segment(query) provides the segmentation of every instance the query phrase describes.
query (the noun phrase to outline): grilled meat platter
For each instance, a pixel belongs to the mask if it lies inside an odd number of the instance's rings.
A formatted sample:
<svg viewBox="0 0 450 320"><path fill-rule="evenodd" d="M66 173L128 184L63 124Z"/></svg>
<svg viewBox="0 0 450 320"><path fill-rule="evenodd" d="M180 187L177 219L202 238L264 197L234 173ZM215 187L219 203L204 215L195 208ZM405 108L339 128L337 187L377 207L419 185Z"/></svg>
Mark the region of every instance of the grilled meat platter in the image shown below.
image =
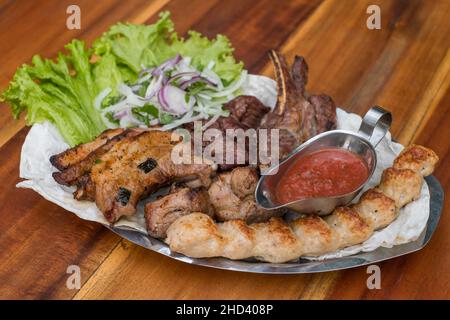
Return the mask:
<svg viewBox="0 0 450 320"><path fill-rule="evenodd" d="M109 129L91 142L82 144L51 157L50 161L59 171L53 174L58 183L77 186L74 197L80 200L94 201L109 222L114 223L123 215L135 215L137 202L164 186L170 186L169 193L145 205L145 219L149 236L164 239L173 251L192 257L213 257L220 256L232 259L242 259L252 257L268 262L286 262L304 256L320 255L365 241L373 232L390 224L397 216L400 209L419 196L424 176L431 174L438 158L433 151L421 146L411 146L401 153L391 168L385 170L379 185L365 192L357 204L337 208L328 217L304 216L289 222L282 220L287 209L265 210L257 205L254 194L259 178L259 166L224 164L189 165L172 163L169 154L176 142L170 140L170 132L154 130L130 129ZM304 58L297 55L290 69L284 57L272 49L269 56L275 68L278 96L275 108L264 106L256 97L243 95L236 97L224 105L231 115L218 117L209 127L222 131L230 129L280 130L280 157L286 156L302 143L323 132L336 129L336 107L331 97L324 94L310 96L306 90L308 67ZM192 122L183 126L192 133L194 129ZM193 180L199 182L191 188Z"/></svg>
<svg viewBox="0 0 450 320"><path fill-rule="evenodd" d="M56 62L35 57L32 65L23 65L0 98L10 103L15 117L26 111L28 124L33 125L22 151L21 176L31 180L28 186L69 210L74 200L89 212L89 220L99 221L112 228L127 220L148 238L162 240L170 251L194 258L220 257L235 260L248 259L270 263L283 263L337 254L343 249L358 248L387 227L400 230L398 217L406 210L419 214L413 203L425 206L429 192L423 178L432 174L439 159L433 150L417 145L394 147L389 134L390 113L379 107L375 108L375 120L349 114L339 108L329 94L308 92L308 66L305 57L296 54L292 61L273 49L266 54L273 67L275 79L249 74L235 57L229 40L222 36L210 40L194 32L184 39L175 34L169 13L162 13L158 22L153 26L115 25L87 49L82 41L76 40L67 45L68 54L60 54ZM32 172L29 157L52 145L58 145L39 168L44 171ZM263 206L257 195L265 177L272 174L273 185L265 189L264 197L273 207ZM425 227L416 223L414 235L404 241L413 241ZM339 203L324 213L321 203ZM299 208L295 203L308 200L316 204ZM375 139L376 129L381 129L383 135ZM144 42L134 47L133 38ZM84 211L80 209L77 214L83 218Z"/></svg>

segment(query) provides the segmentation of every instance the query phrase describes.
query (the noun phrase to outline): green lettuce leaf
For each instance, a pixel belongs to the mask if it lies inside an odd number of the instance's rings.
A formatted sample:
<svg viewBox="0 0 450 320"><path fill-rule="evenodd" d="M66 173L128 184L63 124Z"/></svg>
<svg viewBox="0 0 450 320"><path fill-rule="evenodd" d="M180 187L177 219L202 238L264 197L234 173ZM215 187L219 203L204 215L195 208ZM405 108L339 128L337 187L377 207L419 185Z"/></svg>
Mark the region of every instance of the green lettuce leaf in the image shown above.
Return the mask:
<svg viewBox="0 0 450 320"><path fill-rule="evenodd" d="M239 77L243 68L243 62L237 63L233 55L234 50L228 38L219 34L215 39L211 40L194 31L189 31L187 39L181 38L174 31L174 25L168 12L160 13L160 19L154 25L141 25L120 23L113 26L96 41L93 46L96 54L100 56L112 54L120 65L136 74L144 67L154 67L178 54L192 58L192 65L201 71L212 61L216 62L212 70L228 85Z"/></svg>
<svg viewBox="0 0 450 320"><path fill-rule="evenodd" d="M187 56L192 58L191 64L201 71L212 61L216 62L213 68L214 72L227 84L231 83L239 77L243 68L243 62L237 63L233 55L234 50L228 38L222 35L218 35L214 40L210 40L199 33L194 31L189 31L187 39L178 39L174 41L172 46L173 54L179 53L183 56Z"/></svg>
<svg viewBox="0 0 450 320"><path fill-rule="evenodd" d="M110 54L114 55L118 62L137 74L142 70L142 66L154 66L162 62L163 57L167 56L170 35L173 34L173 22L169 19L169 12L165 12L160 15L159 21L152 25L140 25L128 23L119 23L113 26L98 39L94 43L93 47L96 54L102 56L106 54Z"/></svg>
<svg viewBox="0 0 450 320"><path fill-rule="evenodd" d="M2 95L1 99L10 103L14 116L18 117L22 111L27 111L26 122L30 125L48 120L55 124L68 144L73 145L91 140L106 128L99 114L95 111L93 104L97 91L91 72L91 66L88 53L83 42L75 39L65 47L71 53L67 55L59 54L56 62L49 60L44 60L39 56L33 56L32 65L24 65L17 70L8 88Z"/></svg>

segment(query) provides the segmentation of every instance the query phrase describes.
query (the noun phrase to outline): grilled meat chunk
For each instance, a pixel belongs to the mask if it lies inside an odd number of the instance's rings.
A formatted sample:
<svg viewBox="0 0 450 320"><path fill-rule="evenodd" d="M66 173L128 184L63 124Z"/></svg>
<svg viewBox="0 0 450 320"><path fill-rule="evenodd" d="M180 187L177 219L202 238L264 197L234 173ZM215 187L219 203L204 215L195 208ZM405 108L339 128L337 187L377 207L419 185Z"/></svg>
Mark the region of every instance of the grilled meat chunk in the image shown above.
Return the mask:
<svg viewBox="0 0 450 320"><path fill-rule="evenodd" d="M261 103L258 98L251 96L241 95L224 104L223 109L228 110L231 114L227 117L220 117L208 127L218 129L224 132L227 129L241 129L245 130L251 128L255 129L259 127L262 119L271 109ZM194 127L194 123L188 123L183 126L190 131L193 131ZM207 120L202 120L203 125L207 123Z"/></svg>
<svg viewBox="0 0 450 320"><path fill-rule="evenodd" d="M138 201L163 186L175 181L198 179L207 187L210 182L210 178L214 173L214 166L209 164L173 164L171 157L171 150L178 141L171 141L171 132L153 131L146 131L136 136L124 138L113 146L109 151L99 158L98 162L92 168L90 176L95 189L95 202L107 219L112 223L118 220L122 215L133 215L136 211L136 206Z"/></svg>
<svg viewBox="0 0 450 320"><path fill-rule="evenodd" d="M224 105L223 108L229 111L230 115L227 117L220 117L213 123L206 128L219 130L223 135L220 137L215 137L213 142L209 141L206 139L203 140L203 149L209 146L216 141L216 139L222 138L223 149L221 153L211 155L216 159L222 159L218 167L222 170L227 170L237 166L248 164L248 152L249 148L248 137L245 143L245 149L243 150L237 147L237 140L234 141L235 145L234 155L234 159L233 163L226 164L226 155L225 150L226 146L225 135L227 129L238 129L245 130L258 128L262 119L270 109L262 104L256 97L243 95L235 98ZM194 123L188 123L183 127L192 132L194 131ZM238 163L237 159L241 158L244 159L244 163ZM205 125L207 121L203 120L201 125ZM243 152L243 154L238 154L239 150Z"/></svg>
<svg viewBox="0 0 450 320"><path fill-rule="evenodd" d="M77 188L75 192L73 194L75 199L80 201L83 200L91 201L95 201L95 186L92 181L89 173L87 173L78 179L76 184Z"/></svg>
<svg viewBox="0 0 450 320"><path fill-rule="evenodd" d="M105 131L92 141L87 143L76 146L56 155L50 156L50 162L59 170L63 170L85 158L89 154L107 142L111 138L120 134L125 130L121 128L111 129Z"/></svg>
<svg viewBox="0 0 450 320"><path fill-rule="evenodd" d="M311 95L309 98L309 102L313 105L314 109L314 113L316 126L316 131L307 137L308 139L320 133L336 129L337 122L336 117L336 106L332 98L324 94L319 95Z"/></svg>
<svg viewBox="0 0 450 320"><path fill-rule="evenodd" d="M214 212L209 200L208 194L204 188L200 188L190 189L186 187L176 187L171 189L171 192L167 195L147 204L145 208L145 217L148 233L155 238L165 238L168 227L178 218L196 211L201 211L213 218Z"/></svg>
<svg viewBox="0 0 450 320"><path fill-rule="evenodd" d="M285 210L265 210L257 206L255 201L254 194L259 177L255 169L248 167L237 167L230 172L226 172L218 175L209 188L208 191L211 203L215 210L217 219L223 221L241 219L249 223L265 221L274 216L279 216L283 214Z"/></svg>
<svg viewBox="0 0 450 320"><path fill-rule="evenodd" d="M235 98L227 103L223 107L224 109L230 111L230 117L234 119L237 127L245 129L254 128L254 129L258 128L260 124L262 119L271 109L262 104L259 99L253 96L247 96L243 95ZM232 129L235 127L227 127L225 124L220 127L223 129Z"/></svg>

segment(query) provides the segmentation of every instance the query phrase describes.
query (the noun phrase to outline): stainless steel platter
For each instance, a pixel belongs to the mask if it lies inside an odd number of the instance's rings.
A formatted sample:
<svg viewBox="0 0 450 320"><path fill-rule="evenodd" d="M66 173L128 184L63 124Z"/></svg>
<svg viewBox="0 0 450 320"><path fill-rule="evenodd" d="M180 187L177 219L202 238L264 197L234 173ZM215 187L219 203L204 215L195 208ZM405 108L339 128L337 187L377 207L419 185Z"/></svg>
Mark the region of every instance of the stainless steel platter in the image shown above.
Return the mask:
<svg viewBox="0 0 450 320"><path fill-rule="evenodd" d="M436 228L439 221L443 206L444 194L442 187L437 179L433 176L425 177L425 180L428 185L430 192L430 213L427 225L419 238L415 241L406 244L395 246L392 248L379 248L371 252L363 252L351 256L320 261L311 261L303 259L293 262L278 264L261 262L254 260L241 260L237 261L224 258L190 258L178 253L172 252L165 243L136 231L113 227L107 227L122 237L136 244L151 250L180 261L191 264L227 270L256 273L277 274L298 274L331 271L352 268L360 266L372 264L404 255L422 249L429 241Z"/></svg>

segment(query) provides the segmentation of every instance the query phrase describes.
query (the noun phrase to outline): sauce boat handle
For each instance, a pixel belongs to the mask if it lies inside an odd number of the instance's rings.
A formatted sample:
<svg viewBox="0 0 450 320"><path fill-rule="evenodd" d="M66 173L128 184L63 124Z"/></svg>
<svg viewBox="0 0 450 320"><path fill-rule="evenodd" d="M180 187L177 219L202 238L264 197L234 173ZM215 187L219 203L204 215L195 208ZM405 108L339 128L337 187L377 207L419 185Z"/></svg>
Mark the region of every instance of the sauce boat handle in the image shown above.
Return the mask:
<svg viewBox="0 0 450 320"><path fill-rule="evenodd" d="M378 106L374 106L368 110L364 117L363 117L361 125L358 131L359 135L367 139L373 146L375 148L387 133L391 125L392 121L392 116L390 112Z"/></svg>

